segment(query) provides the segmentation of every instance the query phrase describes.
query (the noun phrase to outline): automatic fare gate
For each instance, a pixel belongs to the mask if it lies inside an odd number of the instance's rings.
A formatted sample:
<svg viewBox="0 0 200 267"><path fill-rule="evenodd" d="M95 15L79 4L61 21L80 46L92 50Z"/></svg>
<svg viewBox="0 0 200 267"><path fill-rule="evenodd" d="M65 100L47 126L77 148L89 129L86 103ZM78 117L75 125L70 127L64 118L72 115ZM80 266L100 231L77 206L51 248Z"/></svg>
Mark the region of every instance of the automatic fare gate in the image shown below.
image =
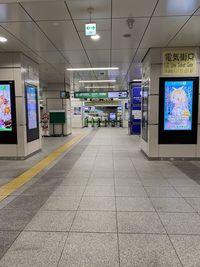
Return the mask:
<svg viewBox="0 0 200 267"><path fill-rule="evenodd" d="M136 134L134 135L139 135L141 132L141 82L131 82L129 88L130 95L129 110L129 134L131 135Z"/></svg>

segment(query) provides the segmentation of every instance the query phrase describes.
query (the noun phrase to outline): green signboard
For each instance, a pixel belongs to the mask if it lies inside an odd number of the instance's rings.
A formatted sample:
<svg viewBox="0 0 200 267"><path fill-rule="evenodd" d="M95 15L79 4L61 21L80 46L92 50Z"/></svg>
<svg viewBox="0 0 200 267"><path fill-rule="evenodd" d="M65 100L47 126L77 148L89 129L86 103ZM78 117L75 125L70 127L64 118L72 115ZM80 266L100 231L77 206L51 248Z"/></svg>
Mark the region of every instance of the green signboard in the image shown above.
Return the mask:
<svg viewBox="0 0 200 267"><path fill-rule="evenodd" d="M74 98L84 99L87 98L92 98L90 99L95 98L101 99L104 98L108 98L108 93L106 92L75 92L74 94Z"/></svg>
<svg viewBox="0 0 200 267"><path fill-rule="evenodd" d="M49 112L50 116L50 124L65 124L65 119L66 121L65 115L65 111L51 111Z"/></svg>
<svg viewBox="0 0 200 267"><path fill-rule="evenodd" d="M108 98L117 99L124 99L128 98L128 92L126 91L114 91L110 92L75 92L74 94L74 98L85 99L104 99Z"/></svg>

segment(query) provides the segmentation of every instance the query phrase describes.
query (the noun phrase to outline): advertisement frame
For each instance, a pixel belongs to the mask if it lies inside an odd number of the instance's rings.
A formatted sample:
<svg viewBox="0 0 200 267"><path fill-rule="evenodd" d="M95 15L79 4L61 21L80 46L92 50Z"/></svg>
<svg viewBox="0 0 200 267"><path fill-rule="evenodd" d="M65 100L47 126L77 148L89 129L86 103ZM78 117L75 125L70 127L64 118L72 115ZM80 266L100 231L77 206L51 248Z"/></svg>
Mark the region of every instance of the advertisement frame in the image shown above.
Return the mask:
<svg viewBox="0 0 200 267"><path fill-rule="evenodd" d="M159 125L158 129L159 133L158 138L158 143L161 144L197 144L197 135L198 113L198 106L199 84L199 78L197 77L168 77L166 78L162 77L161 76L160 81L159 108ZM192 81L193 83L193 87L192 108L192 125L191 130L166 130L164 129L165 113L164 106L165 108L165 82L179 82L181 81Z"/></svg>
<svg viewBox="0 0 200 267"><path fill-rule="evenodd" d="M37 87L31 84L25 83L25 100L26 116L26 121L27 137L27 141L28 143L33 141L39 139L39 117L38 100L38 91ZM31 87L35 89L36 101L36 113L37 127L33 129L29 129L28 127L29 123L28 116L28 96L27 98L28 91L28 87Z"/></svg>

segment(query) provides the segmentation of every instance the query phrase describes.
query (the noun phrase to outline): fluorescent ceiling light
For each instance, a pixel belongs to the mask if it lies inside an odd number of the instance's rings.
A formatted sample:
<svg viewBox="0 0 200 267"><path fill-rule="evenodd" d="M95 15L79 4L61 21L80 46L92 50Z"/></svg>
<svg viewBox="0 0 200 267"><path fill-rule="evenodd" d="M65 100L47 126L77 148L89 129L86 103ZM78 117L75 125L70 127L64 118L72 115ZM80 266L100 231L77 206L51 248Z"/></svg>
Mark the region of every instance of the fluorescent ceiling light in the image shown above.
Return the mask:
<svg viewBox="0 0 200 267"><path fill-rule="evenodd" d="M141 82L143 80L139 79L134 79L133 82Z"/></svg>
<svg viewBox="0 0 200 267"><path fill-rule="evenodd" d="M83 83L114 83L117 81L115 80L81 80L78 82Z"/></svg>
<svg viewBox="0 0 200 267"><path fill-rule="evenodd" d="M116 87L114 86L86 86L85 89L105 89L103 88L113 89Z"/></svg>
<svg viewBox="0 0 200 267"><path fill-rule="evenodd" d="M5 37L1 36L0 37L0 42L3 43L7 42L7 39Z"/></svg>
<svg viewBox="0 0 200 267"><path fill-rule="evenodd" d="M95 67L93 68L67 68L68 71L87 71L102 70L117 70L120 68L116 67L96 67L98 68Z"/></svg>
<svg viewBox="0 0 200 267"><path fill-rule="evenodd" d="M90 36L91 39L96 41L100 39L100 35L97 34L93 36Z"/></svg>

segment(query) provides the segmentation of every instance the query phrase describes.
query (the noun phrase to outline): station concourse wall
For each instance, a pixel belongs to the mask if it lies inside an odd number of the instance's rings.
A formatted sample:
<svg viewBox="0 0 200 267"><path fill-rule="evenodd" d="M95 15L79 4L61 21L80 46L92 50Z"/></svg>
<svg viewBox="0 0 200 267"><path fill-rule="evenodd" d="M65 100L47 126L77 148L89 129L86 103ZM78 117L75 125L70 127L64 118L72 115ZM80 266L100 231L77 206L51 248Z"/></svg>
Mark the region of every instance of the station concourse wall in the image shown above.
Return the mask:
<svg viewBox="0 0 200 267"><path fill-rule="evenodd" d="M65 114L66 120L64 125L63 126L63 131L64 135L68 135L71 134L71 103L70 99L61 99L60 96L60 91L64 91L63 90L64 85L60 83L51 83L53 84L48 84L44 87L43 92L43 106L44 108L43 113L49 113L50 110L65 110ZM55 129L54 127L55 132L54 134L58 135L62 134L62 125L58 124L55 124ZM53 126L51 123L49 126L49 131L50 137L53 133ZM65 86L65 91L69 91L69 89L66 84Z"/></svg>

